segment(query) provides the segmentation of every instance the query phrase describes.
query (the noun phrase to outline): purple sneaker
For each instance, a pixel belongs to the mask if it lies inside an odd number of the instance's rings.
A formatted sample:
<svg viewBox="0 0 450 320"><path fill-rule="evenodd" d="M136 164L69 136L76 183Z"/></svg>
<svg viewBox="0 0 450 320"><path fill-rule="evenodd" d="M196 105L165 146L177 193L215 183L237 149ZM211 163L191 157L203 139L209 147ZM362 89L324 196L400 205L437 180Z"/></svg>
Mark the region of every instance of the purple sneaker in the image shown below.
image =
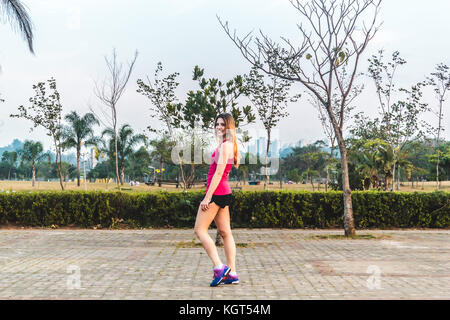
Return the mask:
<svg viewBox="0 0 450 320"><path fill-rule="evenodd" d="M237 275L232 275L228 274L222 282L222 284L238 284L239 282L238 275L236 274Z"/></svg>
<svg viewBox="0 0 450 320"><path fill-rule="evenodd" d="M223 266L221 269L214 269L214 278L210 285L212 287L218 286L225 278L229 273L231 270L228 266L224 265Z"/></svg>

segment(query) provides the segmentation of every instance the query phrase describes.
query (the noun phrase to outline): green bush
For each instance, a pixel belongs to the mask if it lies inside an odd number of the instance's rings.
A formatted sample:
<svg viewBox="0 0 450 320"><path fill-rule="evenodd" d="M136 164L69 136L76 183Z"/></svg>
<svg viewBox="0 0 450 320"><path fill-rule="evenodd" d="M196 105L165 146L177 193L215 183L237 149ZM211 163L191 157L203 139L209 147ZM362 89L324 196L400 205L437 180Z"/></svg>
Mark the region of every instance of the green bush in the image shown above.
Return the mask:
<svg viewBox="0 0 450 320"><path fill-rule="evenodd" d="M42 226L47 227L52 225L90 227L98 225L105 227L117 226L117 221L124 221L132 227L193 227L199 206L205 192L197 191L177 193L160 192L148 193L51 191L53 192L30 192L0 193L0 224L14 224L26 226ZM230 208L232 227L253 228L343 228L343 205L342 192L273 191L253 192L234 191ZM421 193L356 191L352 193L355 224L357 229L374 228L448 228L450 224L450 192Z"/></svg>

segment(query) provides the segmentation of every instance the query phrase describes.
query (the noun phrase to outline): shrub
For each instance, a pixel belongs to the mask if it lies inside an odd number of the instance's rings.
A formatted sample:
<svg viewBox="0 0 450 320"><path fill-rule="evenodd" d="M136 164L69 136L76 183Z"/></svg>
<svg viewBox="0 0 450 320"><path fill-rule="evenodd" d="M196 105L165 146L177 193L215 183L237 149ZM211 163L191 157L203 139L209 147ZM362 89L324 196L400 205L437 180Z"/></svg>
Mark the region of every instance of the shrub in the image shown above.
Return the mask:
<svg viewBox="0 0 450 320"><path fill-rule="evenodd" d="M101 225L105 227L115 226L118 221L125 221L133 227L193 227L199 205L205 192L196 191L177 193L160 192L146 193L55 191L50 192L33 192L0 193L0 224L15 224L27 226L41 226L48 227L52 225L65 226L72 225L86 227ZM343 228L343 199L342 192L274 191L252 192L234 191L230 208L232 226L246 228ZM448 228L450 224L450 192L421 193L362 191L356 191L352 193L355 224L356 229L373 228Z"/></svg>

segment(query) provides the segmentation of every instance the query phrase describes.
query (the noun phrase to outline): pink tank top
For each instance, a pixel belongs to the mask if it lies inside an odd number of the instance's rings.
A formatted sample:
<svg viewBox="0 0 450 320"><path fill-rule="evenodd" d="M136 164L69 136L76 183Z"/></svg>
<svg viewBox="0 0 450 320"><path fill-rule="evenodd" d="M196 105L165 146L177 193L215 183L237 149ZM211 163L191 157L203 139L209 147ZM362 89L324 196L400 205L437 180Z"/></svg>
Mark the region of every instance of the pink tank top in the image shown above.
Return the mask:
<svg viewBox="0 0 450 320"><path fill-rule="evenodd" d="M228 181L228 176L234 163L234 157L228 159L227 164L224 171L221 179L217 187L213 193L215 195L224 195L232 193ZM209 187L217 167L217 163L219 159L219 152L220 145L213 153L211 157L211 163L209 169L207 181L207 185L205 195L207 192Z"/></svg>

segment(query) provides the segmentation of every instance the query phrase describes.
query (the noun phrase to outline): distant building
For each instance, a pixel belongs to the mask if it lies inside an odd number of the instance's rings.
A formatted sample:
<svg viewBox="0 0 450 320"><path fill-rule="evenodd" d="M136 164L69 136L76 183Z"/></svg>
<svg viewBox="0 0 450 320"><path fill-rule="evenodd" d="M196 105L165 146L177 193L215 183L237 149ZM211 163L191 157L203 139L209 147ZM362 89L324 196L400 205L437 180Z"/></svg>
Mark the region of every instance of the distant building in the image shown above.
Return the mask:
<svg viewBox="0 0 450 320"><path fill-rule="evenodd" d="M90 153L90 166L88 166L92 169L95 168L98 162L98 161L95 156L95 148L91 148Z"/></svg>
<svg viewBox="0 0 450 320"><path fill-rule="evenodd" d="M261 137L257 139L252 141L247 144L247 152L257 155L257 154L261 157L265 156L266 149L267 147L267 138L265 137ZM273 140L272 139L269 147L268 156L271 157L278 157L280 153L280 141L277 139Z"/></svg>
<svg viewBox="0 0 450 320"><path fill-rule="evenodd" d="M265 155L265 153L267 146L267 141L265 137L261 137L256 141L257 145L257 154L261 156Z"/></svg>

